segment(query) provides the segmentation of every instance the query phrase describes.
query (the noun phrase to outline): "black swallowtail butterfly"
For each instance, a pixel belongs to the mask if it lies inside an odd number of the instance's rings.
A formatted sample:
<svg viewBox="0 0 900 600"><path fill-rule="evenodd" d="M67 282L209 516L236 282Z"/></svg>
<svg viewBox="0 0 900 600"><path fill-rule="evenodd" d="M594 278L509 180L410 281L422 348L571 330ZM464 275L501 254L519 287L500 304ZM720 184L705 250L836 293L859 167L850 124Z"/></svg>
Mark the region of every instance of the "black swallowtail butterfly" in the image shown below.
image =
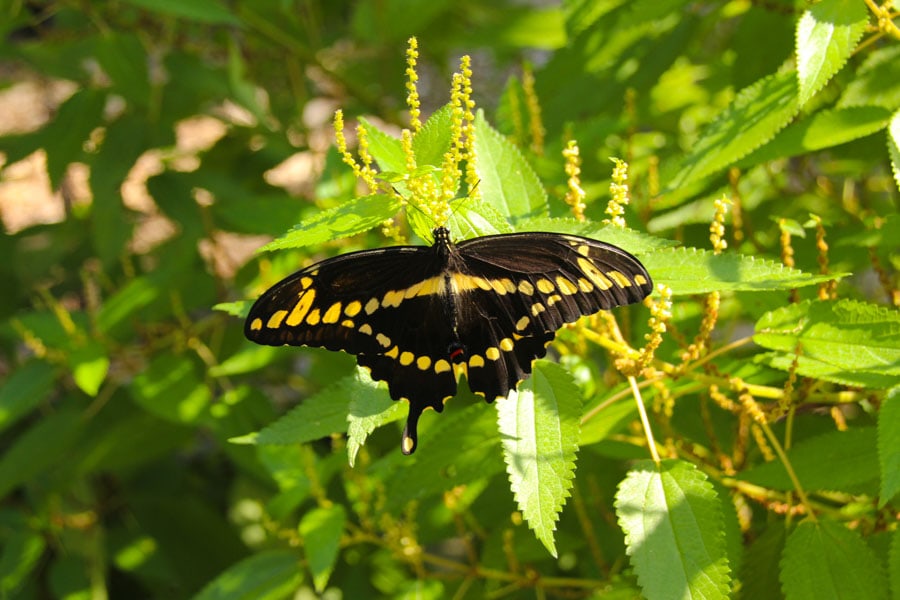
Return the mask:
<svg viewBox="0 0 900 600"><path fill-rule="evenodd" d="M400 449L410 455L417 446L417 423L422 411L430 407L441 413L445 401L456 394L458 376L465 373L470 389L490 402L505 395L530 374L533 360L544 355L560 326L601 310L640 301L652 292L651 276L635 257L614 245L574 235L534 232L484 236L453 244L445 227L437 227L432 246L400 246L354 252L327 259L291 275L269 289L253 304L245 324L245 336L253 342L269 345L308 345L356 354L358 364L369 369L373 379L386 381L393 400L406 399L410 406Z"/></svg>

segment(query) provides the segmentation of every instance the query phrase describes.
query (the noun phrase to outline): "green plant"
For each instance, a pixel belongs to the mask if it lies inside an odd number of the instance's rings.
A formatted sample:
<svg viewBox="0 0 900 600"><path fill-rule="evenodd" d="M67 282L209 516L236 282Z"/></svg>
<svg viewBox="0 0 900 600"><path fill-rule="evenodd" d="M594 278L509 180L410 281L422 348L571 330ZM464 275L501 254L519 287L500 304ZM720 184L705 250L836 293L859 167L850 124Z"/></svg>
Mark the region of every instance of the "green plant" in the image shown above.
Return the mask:
<svg viewBox="0 0 900 600"><path fill-rule="evenodd" d="M73 198L62 220L5 234L0 274L10 291L0 299L3 383L0 393L1 590L9 596L287 597L303 586L357 596L643 595L652 598L680 595L807 598L838 594L878 598L900 588L896 498L900 479L897 256L898 84L894 14L872 3L826 0L797 14L785 5L580 2L538 12L435 2L428 11L408 11L396 0L377 18L372 7L272 2L135 2L112 6L49 3L37 17L9 4L7 28L29 25L38 42L9 37L2 53L44 75L67 79L75 90L41 130L0 137L8 164L43 148L53 188L73 186L72 162L89 166L90 201ZM549 229L599 237L637 253L657 282L668 287L647 304L576 325L552 345L558 361L539 361L516 401L490 406L464 393L422 420L422 443L413 458L396 451L401 406L355 371L351 357L326 351L262 348L243 341L237 318L208 308L217 303L240 315L242 302L311 260L405 236L428 236L435 189L464 197L452 203L451 231L460 238L506 230ZM439 73L445 48L491 48L500 65L519 56L517 44L546 48L540 62L498 87L475 67L470 93L464 68L453 84L461 98L495 87L500 98L491 118L462 104L424 111L406 140L395 135L403 86L399 44L415 31ZM360 195L341 151L323 151L309 202L268 183L263 176L298 148L311 155L323 129L299 117L320 89L334 90L347 115L368 115L356 171L375 188ZM224 134L196 153L174 145L176 123L202 113L212 113ZM147 148L160 148L161 166L146 181L151 203L122 202L121 184ZM278 235L293 222L301 225L267 246L275 250L234 269L226 252L238 235ZM454 140L464 193L441 183ZM455 128L473 127L474 161ZM649 428L642 426L634 389L646 405ZM521 459L529 443L545 461ZM608 180L609 156L623 157Z"/></svg>

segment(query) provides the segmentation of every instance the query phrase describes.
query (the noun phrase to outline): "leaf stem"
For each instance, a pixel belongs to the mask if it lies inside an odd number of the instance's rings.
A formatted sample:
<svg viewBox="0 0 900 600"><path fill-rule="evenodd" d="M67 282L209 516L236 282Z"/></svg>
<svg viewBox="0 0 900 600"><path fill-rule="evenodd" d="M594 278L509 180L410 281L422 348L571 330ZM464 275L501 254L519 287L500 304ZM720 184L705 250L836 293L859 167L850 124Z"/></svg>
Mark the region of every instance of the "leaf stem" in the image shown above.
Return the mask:
<svg viewBox="0 0 900 600"><path fill-rule="evenodd" d="M638 384L634 376L628 376L628 380L632 390L647 440L652 459L656 465L660 464L661 460L656 447L656 444L645 408Z"/></svg>

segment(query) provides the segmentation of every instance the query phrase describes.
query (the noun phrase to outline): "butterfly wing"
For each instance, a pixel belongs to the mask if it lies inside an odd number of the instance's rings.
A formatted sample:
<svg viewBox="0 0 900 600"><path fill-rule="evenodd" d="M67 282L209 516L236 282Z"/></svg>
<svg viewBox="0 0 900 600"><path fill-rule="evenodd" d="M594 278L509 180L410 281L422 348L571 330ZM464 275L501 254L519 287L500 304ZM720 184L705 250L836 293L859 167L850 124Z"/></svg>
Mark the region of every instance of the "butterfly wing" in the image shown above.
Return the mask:
<svg viewBox="0 0 900 600"><path fill-rule="evenodd" d="M581 317L618 306L638 302L652 292L652 283L649 273L633 255L613 245L583 237L549 233L522 233L475 238L459 244L459 277L463 280L474 277L490 282L490 290L470 285L469 297L459 301L461 307L459 333L467 349L466 370L470 388L490 401L507 395L519 382L530 374L533 360L544 356L548 345L560 327Z"/></svg>
<svg viewBox="0 0 900 600"><path fill-rule="evenodd" d="M421 413L427 406L441 412L444 400L456 394L456 378L446 356L452 337L443 296L439 293L445 262L432 247L401 246L350 253L317 263L286 278L265 292L250 309L245 325L245 335L249 340L266 345L304 345L344 351L356 355L358 364L369 369L374 380L387 381L391 398L409 400L410 409L402 446L405 453L413 452L416 444L416 424Z"/></svg>

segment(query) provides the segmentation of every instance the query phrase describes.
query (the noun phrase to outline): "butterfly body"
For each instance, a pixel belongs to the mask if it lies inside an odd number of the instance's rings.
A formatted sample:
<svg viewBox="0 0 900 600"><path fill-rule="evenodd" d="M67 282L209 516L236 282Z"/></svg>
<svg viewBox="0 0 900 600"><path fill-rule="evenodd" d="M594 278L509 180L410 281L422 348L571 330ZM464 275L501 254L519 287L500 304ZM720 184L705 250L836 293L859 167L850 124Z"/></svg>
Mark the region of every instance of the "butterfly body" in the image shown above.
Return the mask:
<svg viewBox="0 0 900 600"><path fill-rule="evenodd" d="M430 407L441 413L445 401L456 394L458 376L466 375L470 389L490 402L506 395L530 374L532 361L544 355L560 326L601 310L640 301L652 291L651 277L635 257L615 246L580 236L537 232L485 236L453 244L446 228L438 227L431 246L400 246L349 253L319 262L282 280L262 295L250 310L245 327L245 337L260 344L317 346L353 353L374 379L386 381L392 399L407 399L410 408L401 448L406 455L416 450L416 426L421 412Z"/></svg>

